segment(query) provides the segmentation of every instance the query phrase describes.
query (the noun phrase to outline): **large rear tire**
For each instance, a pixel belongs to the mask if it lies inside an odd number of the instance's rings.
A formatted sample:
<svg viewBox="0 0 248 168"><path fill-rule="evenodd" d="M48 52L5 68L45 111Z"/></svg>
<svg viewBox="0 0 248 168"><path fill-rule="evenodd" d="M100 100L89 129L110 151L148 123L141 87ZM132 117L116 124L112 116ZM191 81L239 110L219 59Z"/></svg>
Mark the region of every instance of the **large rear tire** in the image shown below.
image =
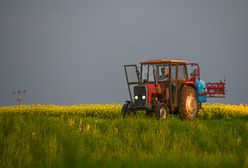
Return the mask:
<svg viewBox="0 0 248 168"><path fill-rule="evenodd" d="M198 102L196 94L196 90L194 88L185 85L182 90L182 92L180 102L180 114L181 118L188 120L192 120L192 119L196 118L198 111L199 105L198 107Z"/></svg>

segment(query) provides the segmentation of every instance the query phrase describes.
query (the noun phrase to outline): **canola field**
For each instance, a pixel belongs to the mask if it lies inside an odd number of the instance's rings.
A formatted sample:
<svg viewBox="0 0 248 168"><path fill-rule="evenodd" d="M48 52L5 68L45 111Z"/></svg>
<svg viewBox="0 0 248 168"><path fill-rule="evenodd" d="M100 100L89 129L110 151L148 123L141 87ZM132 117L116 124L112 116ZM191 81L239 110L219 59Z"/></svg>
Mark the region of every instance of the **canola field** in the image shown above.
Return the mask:
<svg viewBox="0 0 248 168"><path fill-rule="evenodd" d="M177 116L170 116L164 120L157 120L156 117L149 117L141 112L134 116L130 117L122 118L121 113L121 105L113 104L88 104L65 106L35 104L37 105L7 106L0 107L0 167L10 168L15 167L19 168L26 167L113 167L228 167L248 167L248 105L242 105L210 104L205 104L198 114L198 118L192 121L183 121Z"/></svg>
<svg viewBox="0 0 248 168"><path fill-rule="evenodd" d="M82 117L86 117L109 118L107 119L116 118L121 118L121 110L122 104L90 104L72 105L68 106L52 105L48 105L36 104L34 105L25 105L19 106L0 106L0 115L9 114L14 114L18 115L25 114L29 115L33 114L42 115L52 116L71 115L77 115ZM198 119L237 119L246 118L247 120L248 114L248 105L244 104L237 105L219 104L203 104L203 109L200 110L198 114Z"/></svg>

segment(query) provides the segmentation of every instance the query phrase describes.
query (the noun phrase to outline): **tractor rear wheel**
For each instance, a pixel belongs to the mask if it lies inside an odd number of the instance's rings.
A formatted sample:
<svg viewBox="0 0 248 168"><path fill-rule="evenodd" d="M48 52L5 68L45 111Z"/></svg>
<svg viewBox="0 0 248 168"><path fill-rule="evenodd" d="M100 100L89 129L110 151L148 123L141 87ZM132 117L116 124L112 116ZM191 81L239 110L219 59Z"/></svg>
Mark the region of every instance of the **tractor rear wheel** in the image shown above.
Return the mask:
<svg viewBox="0 0 248 168"><path fill-rule="evenodd" d="M158 120L159 119L166 119L168 112L169 111L167 106L163 104L158 104L156 108L156 112Z"/></svg>
<svg viewBox="0 0 248 168"><path fill-rule="evenodd" d="M197 114L198 110L198 102L196 94L196 90L193 88L189 86L184 86L182 90L180 102L180 107L179 105L180 111L180 116L184 119L190 120L195 118Z"/></svg>

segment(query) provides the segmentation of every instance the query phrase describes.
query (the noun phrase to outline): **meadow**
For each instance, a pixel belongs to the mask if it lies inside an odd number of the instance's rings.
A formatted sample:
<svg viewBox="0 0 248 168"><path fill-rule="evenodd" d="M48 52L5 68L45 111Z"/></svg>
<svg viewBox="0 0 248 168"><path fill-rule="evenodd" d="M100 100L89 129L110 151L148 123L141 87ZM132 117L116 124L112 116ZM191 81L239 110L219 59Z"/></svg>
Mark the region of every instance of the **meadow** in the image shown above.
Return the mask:
<svg viewBox="0 0 248 168"><path fill-rule="evenodd" d="M141 112L135 116L122 118L121 113L121 105L111 104L90 104L66 106L50 105L38 105L8 106L4 106L0 107L0 167L12 168L33 167L125 167L236 167L248 167L248 105L205 104L198 114L198 118L192 121L183 121L177 116L170 116L165 120L157 120L156 117L149 117Z"/></svg>

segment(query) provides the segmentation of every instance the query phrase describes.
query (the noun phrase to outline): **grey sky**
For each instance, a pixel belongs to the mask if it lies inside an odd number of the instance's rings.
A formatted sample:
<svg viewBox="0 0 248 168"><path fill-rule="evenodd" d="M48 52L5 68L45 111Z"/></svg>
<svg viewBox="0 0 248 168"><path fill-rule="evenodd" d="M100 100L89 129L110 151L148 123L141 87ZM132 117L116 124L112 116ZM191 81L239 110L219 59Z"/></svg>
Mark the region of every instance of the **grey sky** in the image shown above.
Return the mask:
<svg viewBox="0 0 248 168"><path fill-rule="evenodd" d="M94 103L120 103L129 98L123 69L123 65L151 59L185 59L190 61L197 62L201 65L201 76L204 81L217 81L225 76L227 81L227 97L223 99L213 99L213 101L228 103L248 103L248 82L246 78L248 57L248 0L137 0L75 0L71 1L55 0L0 0L0 99L0 105L10 105L16 103L12 91L18 89L26 89L27 93L24 97L24 102L29 104L34 103L65 104Z"/></svg>

